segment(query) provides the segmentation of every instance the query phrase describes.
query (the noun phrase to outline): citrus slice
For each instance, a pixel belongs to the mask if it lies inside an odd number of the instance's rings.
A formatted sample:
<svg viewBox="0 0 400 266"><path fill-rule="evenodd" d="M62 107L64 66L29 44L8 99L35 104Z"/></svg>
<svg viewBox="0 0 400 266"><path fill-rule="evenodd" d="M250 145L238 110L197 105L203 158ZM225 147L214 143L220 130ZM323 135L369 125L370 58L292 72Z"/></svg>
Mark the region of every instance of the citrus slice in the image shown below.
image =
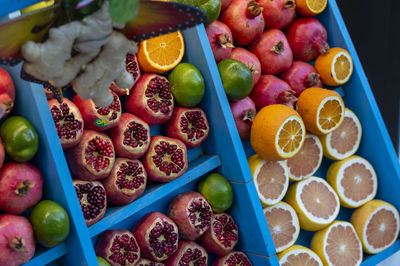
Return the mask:
<svg viewBox="0 0 400 266"><path fill-rule="evenodd" d="M275 161L293 157L300 149L304 142L306 129L303 122L298 113L293 109L287 106L279 104L274 105L270 105L263 108L259 111L253 121L251 131L250 141L252 146L256 153L266 160Z"/></svg>
<svg viewBox="0 0 400 266"><path fill-rule="evenodd" d="M286 161L289 171L289 176L290 180L294 181L298 181L303 180L313 175L318 169L322 161L323 156L323 152L322 147L320 140L316 136L311 134L307 134L304 142L299 152L294 156Z"/></svg>
<svg viewBox="0 0 400 266"><path fill-rule="evenodd" d="M335 160L342 160L354 154L358 149L360 144L362 133L362 127L360 122L356 115L352 111L345 107L344 119L342 123L337 129L327 135L319 136L323 147L324 155L328 158Z"/></svg>
<svg viewBox="0 0 400 266"><path fill-rule="evenodd" d="M324 11L327 5L328 0L296 0L296 4L297 10L301 15L306 16L314 16Z"/></svg>
<svg viewBox="0 0 400 266"><path fill-rule="evenodd" d="M341 202L342 206L349 208L358 208L375 197L377 190L377 175L372 165L368 161L361 157L354 155L344 160L332 163L327 172L327 180L336 192Z"/></svg>
<svg viewBox="0 0 400 266"><path fill-rule="evenodd" d="M333 47L335 48L330 48L328 54L322 54L318 56L315 62L315 67L321 78L324 84L331 86L337 86L345 84L350 78L352 74L353 70L353 64L352 59L349 53L345 49L337 47Z"/></svg>
<svg viewBox="0 0 400 266"><path fill-rule="evenodd" d="M140 42L137 56L141 70L147 72L162 74L172 69L180 63L183 57L185 48L184 47L184 40L181 32L177 31Z"/></svg>
<svg viewBox="0 0 400 266"><path fill-rule="evenodd" d="M364 251L371 254L376 254L390 247L396 240L399 234L399 214L396 208L392 205L381 200L371 200L361 207L355 210L351 218L351 221L362 243Z"/></svg>
<svg viewBox="0 0 400 266"><path fill-rule="evenodd" d="M343 100L337 92L331 90L320 88L308 88L300 94L297 104L297 110L303 120L307 130L317 135L322 135L327 134L337 129L343 121L345 108Z"/></svg>
<svg viewBox="0 0 400 266"><path fill-rule="evenodd" d="M259 155L255 154L248 159L249 166L253 177L254 182L259 198L261 202L264 207L273 205L281 201L285 195L288 188L289 180L289 174L287 166L285 161L267 161L263 159Z"/></svg>
<svg viewBox="0 0 400 266"><path fill-rule="evenodd" d="M294 244L298 237L300 232L299 221L295 211L290 205L284 202L281 202L275 205L264 209L264 214L267 221L268 227L272 237L275 248L278 253L288 248Z"/></svg>
<svg viewBox="0 0 400 266"><path fill-rule="evenodd" d="M310 178L294 183L289 188L285 200L295 209L299 219L301 228L305 230L314 231L323 229L335 220L340 210L340 203L338 197L333 189L324 179L317 177L310 177Z"/></svg>
<svg viewBox="0 0 400 266"><path fill-rule="evenodd" d="M279 254L278 255L278 259L281 266L323 266L323 264L321 260L317 254L313 251L305 247L298 245L293 245L293 246L285 250Z"/></svg>
<svg viewBox="0 0 400 266"><path fill-rule="evenodd" d="M338 265L353 266L360 265L363 259L362 246L359 238L352 224L348 222L340 221L336 221L328 227L315 233L312 238L311 245L311 249L317 253L324 263L324 265Z"/></svg>

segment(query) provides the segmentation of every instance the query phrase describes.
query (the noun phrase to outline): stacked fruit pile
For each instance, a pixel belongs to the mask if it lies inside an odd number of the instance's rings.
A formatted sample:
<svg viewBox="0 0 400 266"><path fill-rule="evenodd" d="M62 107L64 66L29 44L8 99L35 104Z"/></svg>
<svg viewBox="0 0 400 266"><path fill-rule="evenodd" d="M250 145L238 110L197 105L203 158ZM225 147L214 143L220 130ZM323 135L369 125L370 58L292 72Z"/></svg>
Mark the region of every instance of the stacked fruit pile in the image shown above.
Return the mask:
<svg viewBox="0 0 400 266"><path fill-rule="evenodd" d="M184 41L180 31L141 42L138 55L128 54L125 60L126 68L132 75L135 81L134 87L128 89L120 88L114 83L109 87L115 97L112 104L103 108L96 106L92 100L85 100L76 94L71 101L65 98L60 104L55 98L48 101L61 144L64 149L71 171L75 177L73 181L87 225L92 225L104 216L107 206L107 202L116 205L127 205L142 195L148 181L159 182L169 182L183 175L188 167L187 151L197 147L207 138L210 129L205 112L196 106L201 102L204 92L204 79L196 67L187 63L181 63L184 51ZM152 126L164 124L163 129L165 136L159 134L150 136L150 131L162 132L160 128ZM171 69L168 78L162 75Z"/></svg>
<svg viewBox="0 0 400 266"><path fill-rule="evenodd" d="M1 238L0 245L0 265L20 265L30 260L35 255L35 240L43 247L53 247L63 242L69 233L69 219L68 215L61 205L53 201L47 200L42 200L43 177L38 168L28 162L36 155L39 145L39 138L35 129L29 121L23 117L14 115L2 121L0 129L1 140L0 145L0 231ZM14 106L15 88L11 77L6 70L0 68L0 98L3 106L0 119L6 117Z"/></svg>
<svg viewBox="0 0 400 266"><path fill-rule="evenodd" d="M207 266L209 261L207 251L219 256L214 261L213 266L228 265L241 265L248 266L253 265L244 253L239 251L233 251L239 240L238 227L233 218L225 212L232 203L233 196L231 186L223 176L213 173L199 183L199 192L189 191L178 195L170 202L167 212L168 216L158 212L152 212L147 214L133 227L131 231L124 229L106 231L98 238L95 249L99 262L108 263L112 265L165 265L169 266L182 265L192 265Z"/></svg>

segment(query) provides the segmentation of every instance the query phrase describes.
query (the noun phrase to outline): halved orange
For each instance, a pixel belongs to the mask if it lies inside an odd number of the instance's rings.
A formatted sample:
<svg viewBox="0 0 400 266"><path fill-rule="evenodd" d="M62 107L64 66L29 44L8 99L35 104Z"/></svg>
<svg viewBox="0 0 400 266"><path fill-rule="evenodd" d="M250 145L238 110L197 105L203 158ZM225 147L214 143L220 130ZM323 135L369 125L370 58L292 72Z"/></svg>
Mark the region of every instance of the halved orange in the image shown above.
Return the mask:
<svg viewBox="0 0 400 266"><path fill-rule="evenodd" d="M180 63L183 57L185 48L184 45L184 40L180 31L175 32L156 37L143 41L139 45L139 49L137 55L140 67L143 72L148 72L161 74L166 72L172 69Z"/></svg>
<svg viewBox="0 0 400 266"><path fill-rule="evenodd" d="M293 157L300 149L304 142L306 130L303 121L297 112L293 109L287 106L279 104L265 106L258 112L252 124L250 140L252 148L254 149L256 153L266 160L273 161L285 159Z"/></svg>
<svg viewBox="0 0 400 266"><path fill-rule="evenodd" d="M371 254L376 254L390 247L397 239L399 235L399 214L397 209L392 205L381 200L371 200L361 207L355 210L351 218L351 221L362 243L365 252Z"/></svg>
<svg viewBox="0 0 400 266"><path fill-rule="evenodd" d="M324 11L327 5L328 0L296 0L297 11L302 15L305 16L314 16Z"/></svg>
<svg viewBox="0 0 400 266"><path fill-rule="evenodd" d="M321 260L317 254L313 251L303 246L297 245L293 245L293 246L285 250L277 255L281 266L323 266L323 264Z"/></svg>
<svg viewBox="0 0 400 266"><path fill-rule="evenodd" d="M297 102L297 110L303 120L307 130L316 135L322 135L330 133L339 127L343 121L344 117L345 107L344 103L340 95L336 91L320 88L308 88L301 93Z"/></svg>
<svg viewBox="0 0 400 266"><path fill-rule="evenodd" d="M315 233L312 238L311 245L311 249L318 254L326 266L327 265L356 266L361 264L363 257L362 246L359 238L352 224L348 222L340 221L336 221L328 227Z"/></svg>

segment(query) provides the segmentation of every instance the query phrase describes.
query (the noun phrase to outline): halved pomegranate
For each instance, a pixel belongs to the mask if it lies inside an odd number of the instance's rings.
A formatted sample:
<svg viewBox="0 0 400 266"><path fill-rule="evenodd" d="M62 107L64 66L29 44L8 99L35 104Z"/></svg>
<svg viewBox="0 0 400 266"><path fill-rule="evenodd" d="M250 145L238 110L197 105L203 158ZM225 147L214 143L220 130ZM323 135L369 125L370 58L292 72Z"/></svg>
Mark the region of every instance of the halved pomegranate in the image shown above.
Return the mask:
<svg viewBox="0 0 400 266"><path fill-rule="evenodd" d="M202 109L198 108L192 108L176 107L173 114L172 118L166 123L165 128L166 134L167 136L181 140L186 145L187 149L192 149L199 146L207 137L210 129L207 118L205 113Z"/></svg>
<svg viewBox="0 0 400 266"><path fill-rule="evenodd" d="M205 249L199 245L192 241L180 240L178 246L178 250L170 257L165 261L165 265L168 266L186 265L207 266L208 264L208 255Z"/></svg>
<svg viewBox="0 0 400 266"><path fill-rule="evenodd" d="M63 97L63 101L64 102L60 103L55 99L48 101L51 112L57 131L61 145L63 149L67 149L72 147L76 145L81 141L83 133L84 125L83 119L77 107L74 103L67 99Z"/></svg>
<svg viewBox="0 0 400 266"><path fill-rule="evenodd" d="M224 256L219 258L215 261L214 260L213 266L234 266L238 265L243 266L252 266L252 264L248 257L247 257L245 253L238 251L233 251Z"/></svg>
<svg viewBox="0 0 400 266"><path fill-rule="evenodd" d="M145 167L149 180L163 182L169 182L181 176L186 172L188 165L187 156L187 152L186 147L184 143L177 139L161 136L152 136L149 148L146 154L141 159Z"/></svg>
<svg viewBox="0 0 400 266"><path fill-rule="evenodd" d="M136 265L139 266L164 266L166 265L160 262L155 262L150 260L146 258L142 258L144 257L140 258L140 259Z"/></svg>
<svg viewBox="0 0 400 266"><path fill-rule="evenodd" d="M114 81L113 84L112 82L110 89L118 95L120 96L129 95L131 90L136 83L139 79L141 75L141 74L136 54L132 54L128 53L125 58L126 68L126 69L132 76L134 80L134 82L131 88L119 88Z"/></svg>

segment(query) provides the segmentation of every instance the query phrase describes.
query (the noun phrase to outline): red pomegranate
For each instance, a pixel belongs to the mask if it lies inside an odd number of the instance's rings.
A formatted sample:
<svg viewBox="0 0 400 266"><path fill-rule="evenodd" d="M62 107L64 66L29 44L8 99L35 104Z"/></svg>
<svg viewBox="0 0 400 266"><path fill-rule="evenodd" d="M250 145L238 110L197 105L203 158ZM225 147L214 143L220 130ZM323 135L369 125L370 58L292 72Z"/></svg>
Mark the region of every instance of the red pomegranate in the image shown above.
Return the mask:
<svg viewBox="0 0 400 266"><path fill-rule="evenodd" d="M220 16L220 20L224 23L231 29L233 36L234 43L244 46L249 44L261 35L264 29L265 25L264 19L262 15L263 8L254 0L232 0L231 4L228 7Z"/></svg>
<svg viewBox="0 0 400 266"><path fill-rule="evenodd" d="M9 114L12 109L14 105L15 95L15 89L13 81L11 77L8 72L4 69L0 67L0 119L4 118L5 117Z"/></svg>
<svg viewBox="0 0 400 266"><path fill-rule="evenodd" d="M253 121L256 115L256 107L253 101L250 97L247 97L243 99L235 102L230 102L230 106L235 122L239 135L242 140L246 139L250 137L250 132L252 124Z"/></svg>
<svg viewBox="0 0 400 266"><path fill-rule="evenodd" d="M269 29L262 34L260 38L255 41L250 47L250 51L256 55L260 61L263 74L269 74L274 75L286 70L291 66L293 59L293 55L291 49L284 33L277 29Z"/></svg>
<svg viewBox="0 0 400 266"><path fill-rule="evenodd" d="M259 60L256 55L245 49L240 47L236 47L238 48L233 49L229 58L237 60L245 64L250 70L252 74L253 82L253 87L257 84L261 75L261 65Z"/></svg>
<svg viewBox="0 0 400 266"><path fill-rule="evenodd" d="M0 137L0 168L2 167L5 159L5 151L4 146Z"/></svg>
<svg viewBox="0 0 400 266"><path fill-rule="evenodd" d="M165 261L165 265L168 266L186 265L207 266L208 264L208 255L205 249L199 245L192 241L180 240L178 244L178 250L170 257Z"/></svg>
<svg viewBox="0 0 400 266"><path fill-rule="evenodd" d="M263 15L265 22L265 27L268 28L282 29L292 22L295 16L296 12L296 5L295 0L260 0L256 1L263 7Z"/></svg>
<svg viewBox="0 0 400 266"><path fill-rule="evenodd" d="M164 266L166 265L160 262L155 262L143 257L142 256L136 265L137 266Z"/></svg>
<svg viewBox="0 0 400 266"><path fill-rule="evenodd" d="M225 10L230 4L232 0L221 0L221 11Z"/></svg>
<svg viewBox="0 0 400 266"><path fill-rule="evenodd" d="M232 33L228 26L221 22L217 20L206 26L206 31L209 42L215 59L217 63L225 59L229 58L230 55L234 47L232 43Z"/></svg>
<svg viewBox="0 0 400 266"><path fill-rule="evenodd" d="M237 251L233 251L222 257L217 258L212 265L213 266L228 266L235 265L248 266L252 266L252 264L248 257L243 252Z"/></svg>
<svg viewBox="0 0 400 266"><path fill-rule="evenodd" d="M141 74L136 54L127 54L125 58L126 68L127 71L133 76L134 82L131 88L119 88L114 81L111 85L110 89L118 95L120 96L129 95L131 90L133 86L138 80L140 78Z"/></svg>
<svg viewBox="0 0 400 266"><path fill-rule="evenodd" d="M285 32L287 37L287 39L293 52L294 58L296 60L307 61L311 61L315 59L319 54L326 54L329 50L329 46L327 42L327 32L323 25L316 19L312 17L301 17L296 19L287 27Z"/></svg>

